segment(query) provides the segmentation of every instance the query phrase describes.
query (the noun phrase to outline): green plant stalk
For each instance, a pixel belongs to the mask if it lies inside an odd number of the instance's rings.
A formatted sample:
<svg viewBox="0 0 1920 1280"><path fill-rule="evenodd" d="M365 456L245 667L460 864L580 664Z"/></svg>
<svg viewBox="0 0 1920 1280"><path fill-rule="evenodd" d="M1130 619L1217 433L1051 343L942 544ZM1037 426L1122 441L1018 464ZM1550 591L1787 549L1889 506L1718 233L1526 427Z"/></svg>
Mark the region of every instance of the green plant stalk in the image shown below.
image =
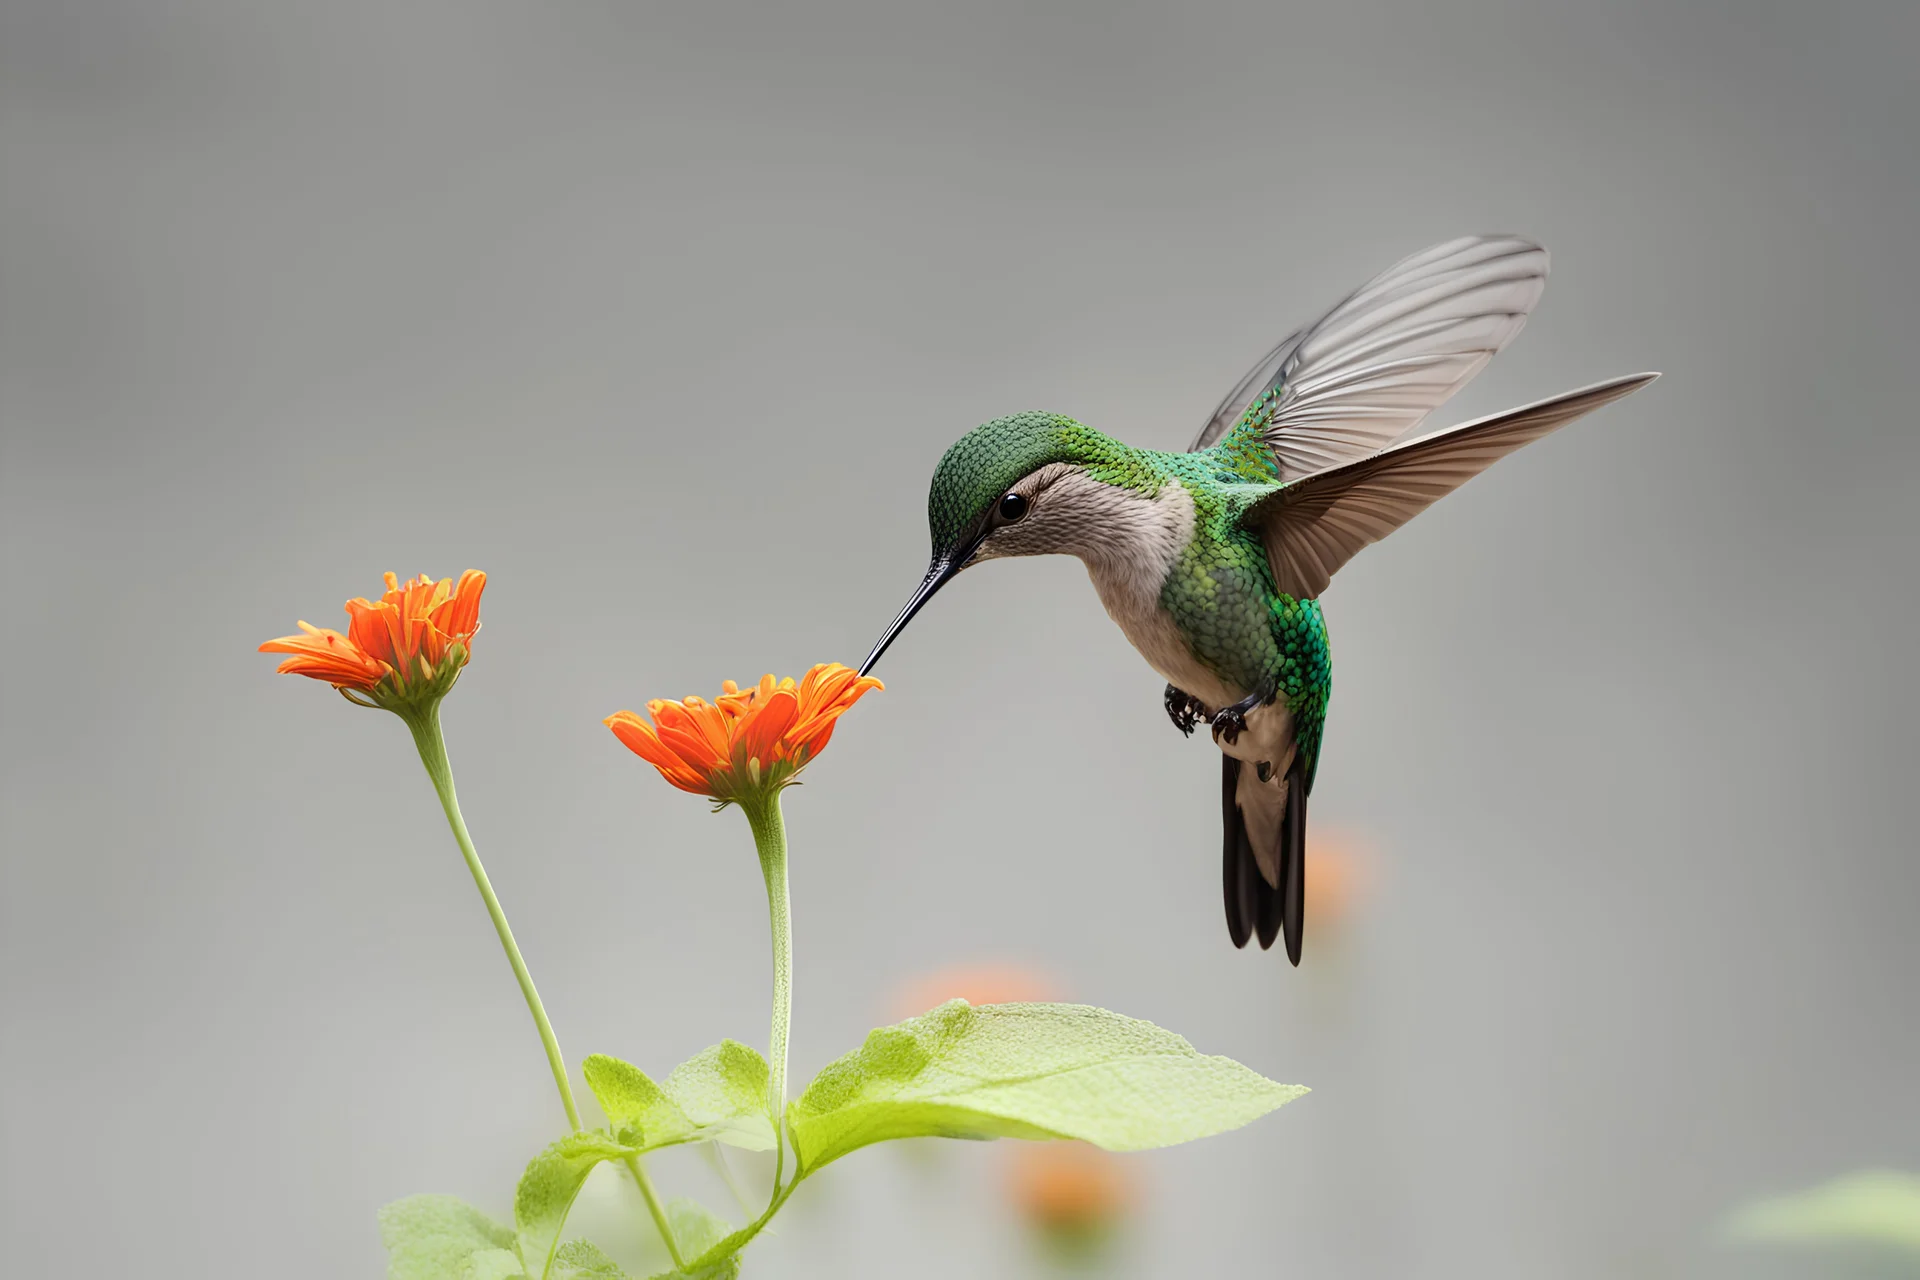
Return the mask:
<svg viewBox="0 0 1920 1280"><path fill-rule="evenodd" d="M556 1037L503 910L487 876L460 811L438 713L437 702L416 715L404 716L454 835L491 918L541 1038L557 1088L572 1131L583 1128L569 1082L566 1064Z"/></svg>
<svg viewBox="0 0 1920 1280"><path fill-rule="evenodd" d="M663 1206L639 1156L627 1156L623 1163L635 1180L641 1192L653 1221L665 1244L676 1270L685 1269L685 1262Z"/></svg>
<svg viewBox="0 0 1920 1280"><path fill-rule="evenodd" d="M698 1143L699 1151L723 1182L738 1208L745 1214L752 1215L753 1211L739 1183L724 1154L723 1145L717 1142Z"/></svg>
<svg viewBox="0 0 1920 1280"><path fill-rule="evenodd" d="M580 1131L583 1127L570 1085L568 1069L550 1021L467 828L458 803L436 702L416 714L404 715L424 765L435 788L452 831L486 907L538 1030L571 1131ZM677 1267L684 1264L662 1204L638 1157L629 1157L625 1163L638 1184L651 1215Z"/></svg>
<svg viewBox="0 0 1920 1280"><path fill-rule="evenodd" d="M778 789L768 795L742 804L753 833L767 891L771 931L773 974L772 1011L768 1059L769 1067L768 1113L776 1132L776 1163L772 1194L778 1198L785 1167L787 1136L784 1115L792 991L792 950L788 876L788 848Z"/></svg>

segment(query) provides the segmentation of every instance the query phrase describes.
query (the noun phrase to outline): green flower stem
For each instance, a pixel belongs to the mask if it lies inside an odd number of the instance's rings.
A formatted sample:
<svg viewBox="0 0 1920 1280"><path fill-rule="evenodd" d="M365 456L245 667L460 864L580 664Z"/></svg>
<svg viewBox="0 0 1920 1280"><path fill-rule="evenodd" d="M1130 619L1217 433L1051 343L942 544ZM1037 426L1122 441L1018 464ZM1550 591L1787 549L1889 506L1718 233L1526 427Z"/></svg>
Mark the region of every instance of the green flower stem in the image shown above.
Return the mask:
<svg viewBox="0 0 1920 1280"><path fill-rule="evenodd" d="M777 1147L774 1187L777 1196L785 1167L786 1131L784 1116L791 1007L792 965L791 919L788 888L788 848L779 794L778 789L766 796L741 803L752 829L767 890L771 929L774 974L769 1052L767 1057L770 1068L768 1110L776 1132Z"/></svg>
<svg viewBox="0 0 1920 1280"><path fill-rule="evenodd" d="M635 1180L642 1194L650 1214L667 1248L676 1270L684 1270L685 1262L664 1209L639 1156L627 1156L623 1162Z"/></svg>
<svg viewBox="0 0 1920 1280"><path fill-rule="evenodd" d="M741 1187L724 1154L723 1144L716 1142L698 1143L698 1150L721 1179L740 1210L749 1216L753 1212Z"/></svg>
<svg viewBox="0 0 1920 1280"><path fill-rule="evenodd" d="M441 802L451 828L485 904L540 1035L559 1095L572 1131L579 1132L583 1127L571 1088L566 1063L551 1024L501 906L478 855L459 808L436 701L420 712L403 716L411 731L420 755ZM677 1269L685 1265L663 1206L638 1156L623 1161L640 1189L651 1216Z"/></svg>
<svg viewBox="0 0 1920 1280"><path fill-rule="evenodd" d="M439 720L437 702L416 713L405 717L424 765L436 789L451 828L491 918L539 1032L572 1132L583 1128L569 1082L566 1064L553 1030L504 913L473 844L457 802L450 765Z"/></svg>

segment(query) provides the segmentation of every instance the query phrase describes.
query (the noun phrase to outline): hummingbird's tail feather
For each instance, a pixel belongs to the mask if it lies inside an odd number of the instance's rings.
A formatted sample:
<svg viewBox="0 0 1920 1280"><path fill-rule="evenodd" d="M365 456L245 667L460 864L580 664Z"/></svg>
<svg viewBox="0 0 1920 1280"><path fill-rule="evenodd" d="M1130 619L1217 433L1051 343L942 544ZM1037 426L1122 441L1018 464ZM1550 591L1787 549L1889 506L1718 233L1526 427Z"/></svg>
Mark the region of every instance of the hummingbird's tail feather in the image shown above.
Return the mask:
<svg viewBox="0 0 1920 1280"><path fill-rule="evenodd" d="M1301 961L1304 927L1304 869L1306 834L1307 793L1304 765L1297 753L1287 776L1287 809L1281 832L1280 883L1278 887L1285 947L1290 963L1297 967Z"/></svg>
<svg viewBox="0 0 1920 1280"><path fill-rule="evenodd" d="M1284 904L1281 892L1262 878L1257 883L1255 932L1262 950L1269 950L1280 933L1283 919Z"/></svg>
<svg viewBox="0 0 1920 1280"><path fill-rule="evenodd" d="M1258 896L1260 889L1266 888L1258 872L1243 818L1236 799L1241 761L1223 754L1223 884L1227 922L1231 940L1236 948L1244 948L1252 935L1259 912Z"/></svg>
<svg viewBox="0 0 1920 1280"><path fill-rule="evenodd" d="M1252 823L1238 798L1243 761L1223 754L1223 887L1229 936L1238 949L1257 936L1264 951L1283 935L1290 963L1299 965L1303 933L1305 816L1306 804L1304 769L1297 756L1289 769L1279 812L1263 805Z"/></svg>

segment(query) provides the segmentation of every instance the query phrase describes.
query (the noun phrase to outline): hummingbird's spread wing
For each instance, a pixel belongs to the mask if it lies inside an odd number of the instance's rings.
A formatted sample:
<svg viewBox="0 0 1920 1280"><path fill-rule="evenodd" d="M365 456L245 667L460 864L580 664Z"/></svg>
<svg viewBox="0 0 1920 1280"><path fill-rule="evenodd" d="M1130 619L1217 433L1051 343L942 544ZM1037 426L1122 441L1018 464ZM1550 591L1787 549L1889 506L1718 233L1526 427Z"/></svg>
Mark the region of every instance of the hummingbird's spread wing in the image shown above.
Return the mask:
<svg viewBox="0 0 1920 1280"><path fill-rule="evenodd" d="M1261 533L1278 590L1298 598L1316 598L1327 586L1332 575L1363 547L1381 539L1502 457L1568 423L1651 382L1659 374L1641 373L1604 382L1418 438L1287 484L1249 506L1240 523Z"/></svg>
<svg viewBox="0 0 1920 1280"><path fill-rule="evenodd" d="M1403 436L1475 374L1519 332L1544 289L1549 257L1544 249L1519 237L1497 235L1460 238L1430 248L1389 267L1314 323L1281 342L1225 397L1190 449L1208 449L1254 414L1283 483L1365 456Z"/></svg>

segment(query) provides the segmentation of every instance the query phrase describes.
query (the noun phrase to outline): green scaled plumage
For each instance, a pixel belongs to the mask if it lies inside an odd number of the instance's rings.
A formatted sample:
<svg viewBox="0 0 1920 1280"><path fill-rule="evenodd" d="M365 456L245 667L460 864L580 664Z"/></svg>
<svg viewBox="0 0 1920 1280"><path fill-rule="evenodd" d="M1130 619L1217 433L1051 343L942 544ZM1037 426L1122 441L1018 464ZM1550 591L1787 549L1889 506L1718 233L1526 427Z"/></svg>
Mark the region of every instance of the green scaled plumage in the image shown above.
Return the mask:
<svg viewBox="0 0 1920 1280"><path fill-rule="evenodd" d="M1193 499L1194 533L1160 588L1160 603L1188 641L1194 657L1239 699L1263 691L1275 691L1294 715L1297 742L1310 787L1318 761L1331 685L1331 653L1323 613L1317 600L1301 600L1277 590L1259 535L1241 524L1241 517L1257 501L1279 490L1278 472L1261 440L1265 404L1245 414L1242 424L1218 444L1197 454L1136 449L1068 417L1035 412L1010 415L973 428L949 449L936 470L929 497L929 525L935 546L954 546L979 513L1026 476L1051 463L1077 466L1091 479L1149 500L1161 497L1165 484L1180 484Z"/></svg>

